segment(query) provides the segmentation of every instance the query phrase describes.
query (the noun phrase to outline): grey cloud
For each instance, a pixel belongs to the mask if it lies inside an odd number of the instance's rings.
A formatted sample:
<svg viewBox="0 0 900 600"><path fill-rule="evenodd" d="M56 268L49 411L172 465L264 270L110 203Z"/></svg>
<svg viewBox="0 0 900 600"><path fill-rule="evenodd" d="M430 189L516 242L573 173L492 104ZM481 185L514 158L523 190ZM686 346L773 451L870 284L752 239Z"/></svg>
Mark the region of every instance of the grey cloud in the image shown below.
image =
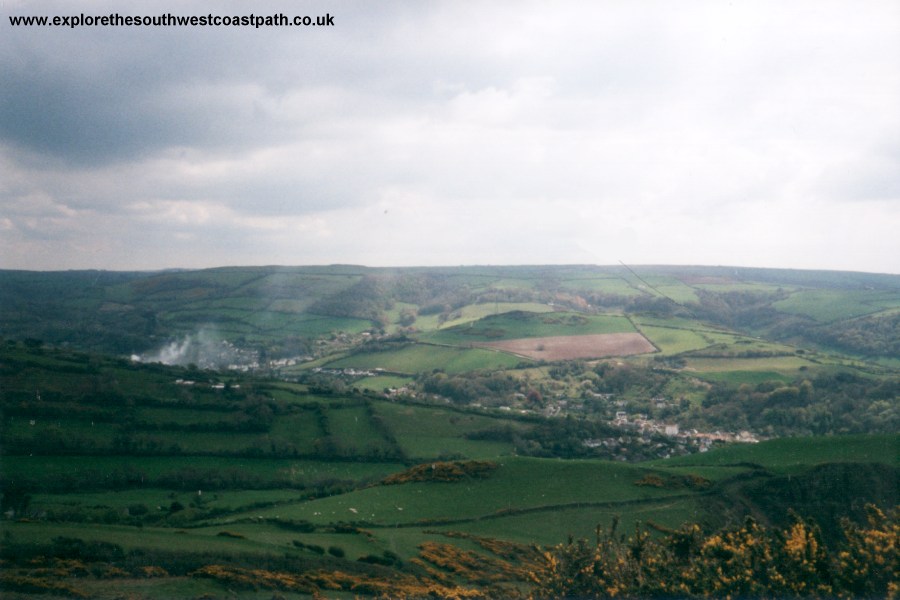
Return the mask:
<svg viewBox="0 0 900 600"><path fill-rule="evenodd" d="M307 59L315 49L315 40L287 36L287 32L178 29L76 29L7 29L0 44L0 139L20 148L61 158L74 165L89 166L144 157L166 148L176 146L207 147L251 146L274 141L290 132L280 120L271 118L257 106L260 99L294 86L316 84L328 72ZM35 3L17 14L54 14L54 9ZM91 7L92 12L127 12L111 4L107 8ZM191 14L189 6L181 5L178 14ZM57 14L69 14L72 8L57 7ZM142 14L152 13L149 7L141 7ZM159 10L175 11L171 6Z"/></svg>
<svg viewBox="0 0 900 600"><path fill-rule="evenodd" d="M0 226L19 236L0 244L7 257L43 234L42 265L93 266L97 260L153 267L260 262L364 262L378 255L384 260L479 262L528 256L531 262L584 261L584 252L570 254L579 239L600 257L615 251L630 259L663 262L671 255L659 249L688 238L697 246L683 255L696 262L765 257L771 207L784 207L782 221L795 231L812 212L822 221L846 218L843 203L855 198L897 199L896 153L870 150L897 138L899 123L885 116L900 94L890 17L900 15L888 2L859 5L848 2L714 2L665 2L356 2L253 5L254 12L335 13L339 26L328 30L12 30L4 25L0 37ZM127 9L129 13L206 14L208 3L150 3ZM67 3L20 2L14 13L69 13ZM738 220L745 243L703 241ZM217 4L217 14L246 13L246 3ZM110 2L90 4L94 12L126 11ZM815 214L814 201L821 197L836 205ZM530 247L523 232L541 235L540 249ZM636 235L608 236L628 226ZM884 224L882 208L866 208Z"/></svg>

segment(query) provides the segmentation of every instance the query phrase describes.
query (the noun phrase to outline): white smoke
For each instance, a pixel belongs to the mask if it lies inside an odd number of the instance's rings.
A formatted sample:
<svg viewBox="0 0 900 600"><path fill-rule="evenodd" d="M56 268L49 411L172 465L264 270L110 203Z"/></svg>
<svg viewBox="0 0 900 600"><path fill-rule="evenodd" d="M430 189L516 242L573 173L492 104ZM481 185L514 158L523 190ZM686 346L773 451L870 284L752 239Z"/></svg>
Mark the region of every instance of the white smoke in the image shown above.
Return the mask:
<svg viewBox="0 0 900 600"><path fill-rule="evenodd" d="M192 364L205 369L217 369L235 365L244 365L254 363L258 358L256 351L237 348L230 342L220 336L214 327L208 326L193 333L169 342L157 350L137 357L140 362L155 362L170 365L186 366Z"/></svg>
<svg viewBox="0 0 900 600"><path fill-rule="evenodd" d="M174 341L160 349L156 353L150 357L150 362L159 362L169 365L183 365L195 362L191 357L200 353L196 351L192 351L198 344L194 335L184 337L181 341Z"/></svg>

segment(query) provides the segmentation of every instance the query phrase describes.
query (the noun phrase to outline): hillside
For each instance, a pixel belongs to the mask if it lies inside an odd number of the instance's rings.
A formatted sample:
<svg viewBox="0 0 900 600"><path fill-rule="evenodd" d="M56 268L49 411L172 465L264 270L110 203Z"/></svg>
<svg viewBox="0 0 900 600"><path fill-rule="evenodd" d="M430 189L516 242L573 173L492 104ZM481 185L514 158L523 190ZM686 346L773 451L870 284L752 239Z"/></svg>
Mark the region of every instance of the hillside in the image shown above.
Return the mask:
<svg viewBox="0 0 900 600"><path fill-rule="evenodd" d="M867 536L889 535L900 465L900 356L897 351L900 277L888 275L694 267L482 267L398 269L335 266L234 268L146 273L0 271L0 487L2 498L0 588L5 596L184 598L238 595L257 598L402 594L414 597L556 597L567 578L556 568L588 551L587 538L635 567L634 545L647 544L675 575L659 576L660 587L694 570L682 589L702 597L723 582L704 574L718 558L701 552L724 535L754 535L752 544L773 544L784 564L794 564L783 544L801 524L832 557L856 552ZM879 573L851 585L839 561L821 557L818 568L835 585L876 595L890 580ZM671 554L687 538L694 540L688 555ZM881 546L865 551L893 560Z"/></svg>
<svg viewBox="0 0 900 600"><path fill-rule="evenodd" d="M697 522L708 532L738 523L748 514L771 526L783 526L787 508L818 520L827 539L838 539L841 516L863 521L866 502L888 508L897 503L900 436L892 435L797 438L731 445L699 454L670 441L583 420L550 419L485 408L429 404L375 394L315 392L302 385L253 376L159 365L7 342L2 349L3 460L0 464L0 484L3 490L3 588L21 593L51 590L66 596L114 597L108 582L115 579L117 592L152 598L218 595L231 586L286 592L340 590L369 594L399 586L422 593L430 585L438 596L453 597L456 586L492 595L530 586L526 571L542 567L533 545L554 546L570 536L591 538L597 526L617 522L624 532L648 522L666 530ZM646 462L581 458L566 460L588 435L612 442L634 460L650 450L682 451L683 457ZM344 574L338 581L324 576L336 570ZM519 455L530 448L541 450L532 457Z"/></svg>
<svg viewBox="0 0 900 600"><path fill-rule="evenodd" d="M900 306L900 275L705 267L607 267L577 266L425 268L382 269L348 266L324 267L250 267L152 273L0 271L0 329L5 337L37 339L118 354L161 353L167 345L190 342L198 346L194 359L226 362L235 356L211 356L204 344L226 341L246 351L273 358L321 354L314 342L340 332L349 336L360 333L409 329L426 333L513 311L538 312L565 309L587 315L608 314L684 318L700 324L777 341L890 361L898 359L897 310ZM676 349L703 349L703 342L684 338Z"/></svg>

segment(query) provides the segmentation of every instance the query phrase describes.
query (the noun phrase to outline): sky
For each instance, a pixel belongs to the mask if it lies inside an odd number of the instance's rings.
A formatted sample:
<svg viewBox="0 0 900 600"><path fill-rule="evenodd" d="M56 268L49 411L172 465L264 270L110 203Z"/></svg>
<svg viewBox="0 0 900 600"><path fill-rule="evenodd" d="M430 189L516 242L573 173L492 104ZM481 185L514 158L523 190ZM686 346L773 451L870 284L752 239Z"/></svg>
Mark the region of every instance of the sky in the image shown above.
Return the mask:
<svg viewBox="0 0 900 600"><path fill-rule="evenodd" d="M374 266L505 264L686 264L846 270L900 273L900 1L728 1L392 1L342 0L308 2L0 1L0 268L144 270L242 265L360 264ZM239 28L229 27L11 27L8 16L83 14L159 15L331 14L334 27Z"/></svg>

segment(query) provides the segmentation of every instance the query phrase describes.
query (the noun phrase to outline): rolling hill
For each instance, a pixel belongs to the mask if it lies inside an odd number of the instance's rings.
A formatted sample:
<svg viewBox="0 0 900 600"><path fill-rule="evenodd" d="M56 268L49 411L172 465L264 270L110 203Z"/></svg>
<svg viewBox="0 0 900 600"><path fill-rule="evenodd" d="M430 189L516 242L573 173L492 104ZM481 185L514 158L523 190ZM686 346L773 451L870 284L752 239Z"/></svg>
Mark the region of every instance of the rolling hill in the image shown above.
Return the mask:
<svg viewBox="0 0 900 600"><path fill-rule="evenodd" d="M896 351L900 277L888 275L720 268L624 267L482 267L397 269L333 266L231 268L153 273L62 272L58 273L0 272L0 368L2 531L0 590L12 597L218 597L236 590L243 597L380 596L501 597L535 594L552 563L583 547L565 540L601 540L601 529L619 527L622 549L644 537L666 547L693 523L707 544L752 522L787 537L800 519L815 524L816 539L836 553L843 550L849 525L872 528L873 505L886 514L897 504L900 463L900 358ZM585 355L549 355L557 341L567 347L626 335L647 343L640 353L589 345Z"/></svg>
<svg viewBox="0 0 900 600"><path fill-rule="evenodd" d="M662 439L577 421L474 407L435 404L374 394L314 392L305 386L260 377L154 364L10 342L2 348L3 459L0 474L3 493L4 589L21 593L41 591L106 598L109 582L144 598L217 594L226 586L296 591L301 584L283 579L266 583L266 573L312 573L303 591L382 586L444 585L440 594L452 597L455 585L496 595L528 584L522 569L536 568L538 557L529 548L559 544L568 536L589 538L597 526L618 522L625 532L646 523L668 530L694 522L711 532L738 522L747 514L773 526L783 525L787 509L818 520L827 539L838 537L841 517L864 520L866 502L889 508L897 503L900 438L895 434L776 439L755 444L737 444L663 460L635 462L640 452L665 446ZM595 435L632 454L631 461L571 457L566 438ZM322 574L338 570L348 578L328 585ZM534 456L521 456L543 442ZM40 561L55 561L51 572Z"/></svg>
<svg viewBox="0 0 900 600"><path fill-rule="evenodd" d="M721 330L896 364L897 315L900 304L900 275L726 268L549 266L535 267L381 268L333 266L327 267L250 267L149 273L0 271L0 329L5 337L37 339L115 354L156 356L167 344L190 342L203 346L202 333L213 343L225 341L268 358L323 354L315 343L339 333L352 337L363 332L410 330L420 332L425 340L468 339L460 325L486 319L474 328L482 338L500 335L507 340L517 329L510 323L491 322L513 312L574 311L591 322L578 329L592 334L632 331L628 325L613 325L622 315L688 322L687 331ZM558 327L542 327L542 335L570 335L573 324L558 323ZM537 337L536 321L521 329L523 336ZM675 348L703 348L702 341L685 342Z"/></svg>

